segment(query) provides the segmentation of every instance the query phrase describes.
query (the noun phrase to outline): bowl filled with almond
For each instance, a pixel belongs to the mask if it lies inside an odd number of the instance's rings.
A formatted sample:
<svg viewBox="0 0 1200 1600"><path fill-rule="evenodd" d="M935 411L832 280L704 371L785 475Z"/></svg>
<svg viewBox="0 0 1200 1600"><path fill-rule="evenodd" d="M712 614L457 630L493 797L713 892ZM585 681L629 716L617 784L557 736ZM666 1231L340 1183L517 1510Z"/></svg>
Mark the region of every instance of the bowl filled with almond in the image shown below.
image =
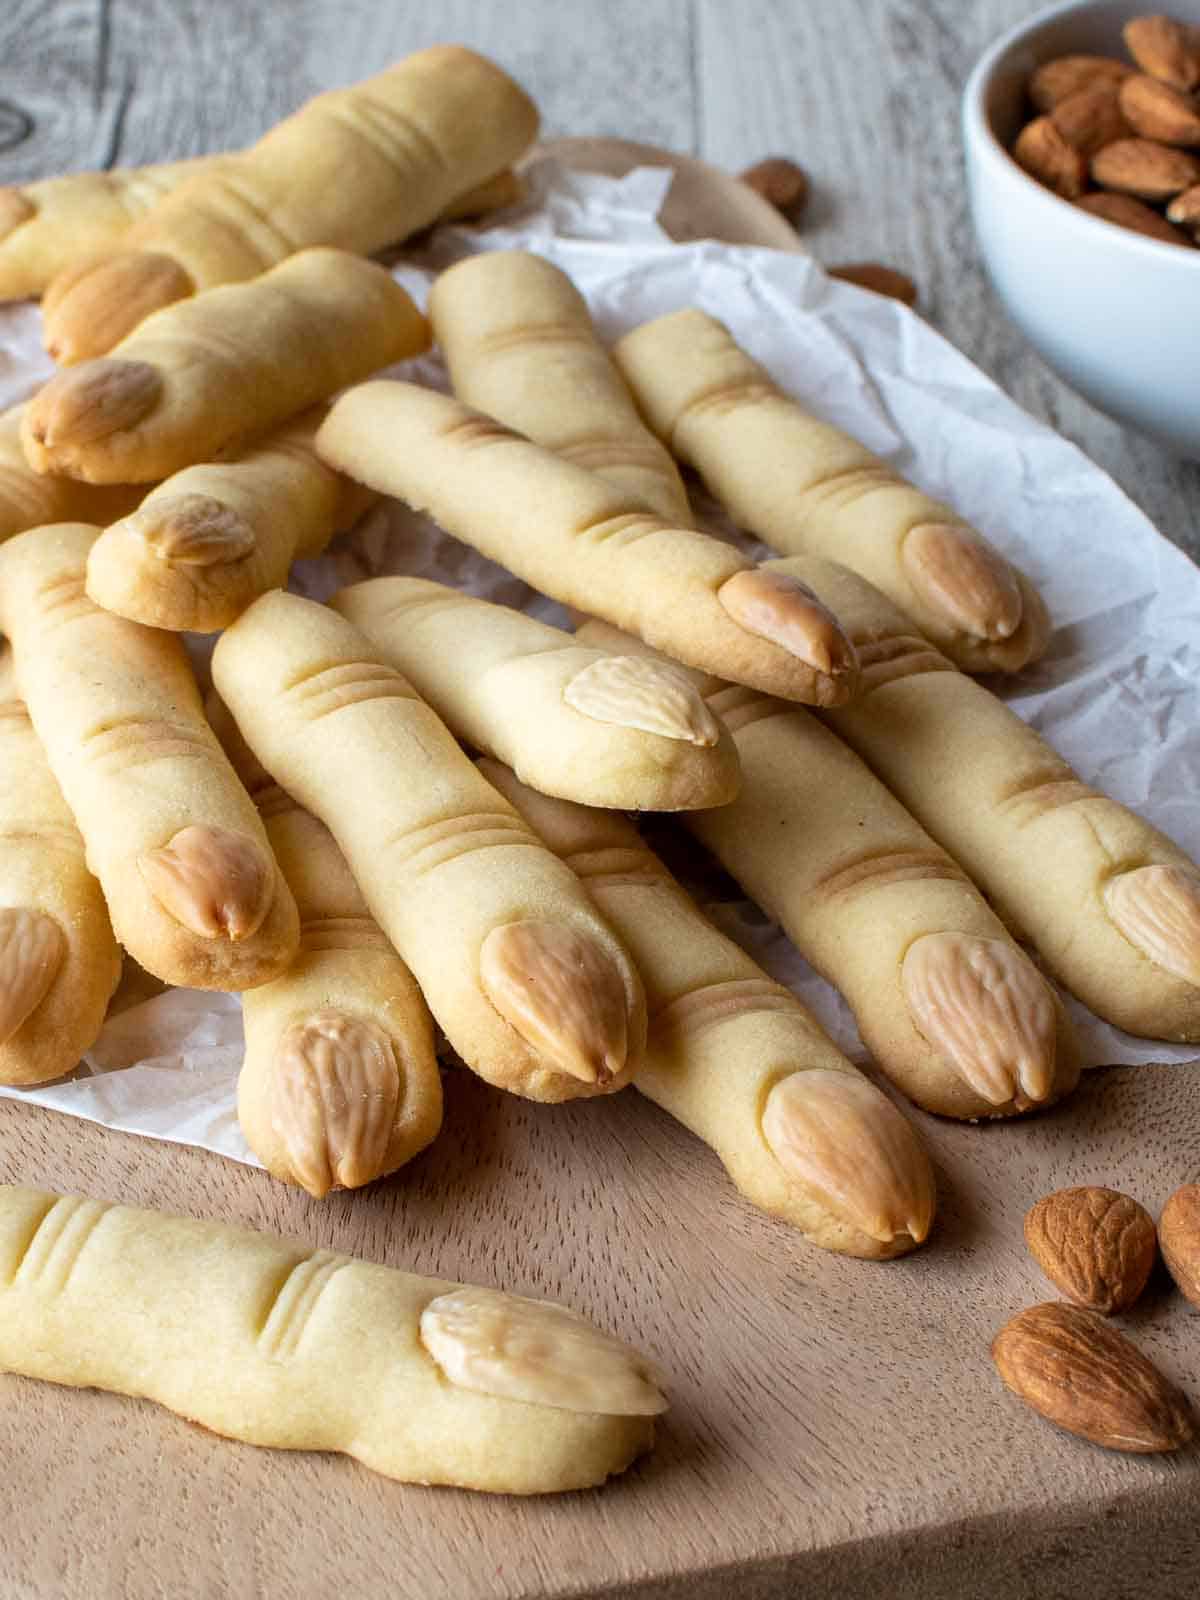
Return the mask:
<svg viewBox="0 0 1200 1600"><path fill-rule="evenodd" d="M971 213L985 266L1005 309L1048 364L1092 404L1184 456L1200 459L1200 0L1172 0L1172 14L1151 14L1119 0L1072 0L1036 15L999 40L976 65L964 93L963 126Z"/></svg>

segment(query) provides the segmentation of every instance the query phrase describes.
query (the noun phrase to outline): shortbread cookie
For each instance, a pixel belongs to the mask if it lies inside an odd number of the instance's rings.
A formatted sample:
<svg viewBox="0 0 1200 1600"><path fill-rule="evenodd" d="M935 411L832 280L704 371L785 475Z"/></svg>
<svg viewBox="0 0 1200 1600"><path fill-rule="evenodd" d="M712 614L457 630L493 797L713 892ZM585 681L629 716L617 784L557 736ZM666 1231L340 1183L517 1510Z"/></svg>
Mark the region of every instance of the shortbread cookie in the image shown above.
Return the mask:
<svg viewBox="0 0 1200 1600"><path fill-rule="evenodd" d="M46 306L46 347L60 364L105 354L152 312L197 292L255 277L308 247L328 245L367 256L427 225L467 192L515 162L533 142L538 128L537 109L513 79L488 59L458 45L440 45L417 53L358 85L318 95L247 150L176 189L120 241L120 254L75 268L54 284Z"/></svg>
<svg viewBox="0 0 1200 1600"><path fill-rule="evenodd" d="M804 1005L707 920L625 818L537 794L494 761L483 759L479 766L546 843L580 876L594 901L633 956L647 991L649 1025L645 1058L634 1085L716 1151L739 1190L759 1208L782 1217L824 1248L866 1258L888 1258L906 1253L925 1239L933 1219L934 1181L928 1158L911 1123L836 1048Z"/></svg>
<svg viewBox="0 0 1200 1600"><path fill-rule="evenodd" d="M640 1061L645 1039L645 999L628 955L592 907L573 874L545 848L508 803L483 779L430 708L358 630L327 607L276 590L253 604L219 641L213 659L214 683L252 750L272 776L333 832L374 916L415 976L436 1019L466 1064L490 1082L530 1098L551 1101L609 1092L624 1086Z"/></svg>
<svg viewBox="0 0 1200 1600"><path fill-rule="evenodd" d="M1079 1071L1078 1042L1057 996L962 871L847 746L802 708L702 679L697 683L730 729L738 748L744 778L738 798L725 808L686 815L687 824L752 898L779 922L805 959L844 995L873 1059L909 1098L931 1112L961 1118L1009 1116L1054 1102L1076 1085ZM621 648L621 635L591 622L578 635L601 648Z"/></svg>
<svg viewBox="0 0 1200 1600"><path fill-rule="evenodd" d="M32 1378L144 1397L230 1438L268 1447L342 1452L390 1478L507 1493L542 1493L594 1486L625 1467L653 1443L653 1417L667 1408L656 1375L645 1358L562 1306L411 1274L229 1225L5 1185L0 1188L0 1367Z"/></svg>
<svg viewBox="0 0 1200 1600"><path fill-rule="evenodd" d="M1036 947L1047 970L1098 1015L1126 1032L1155 1039L1200 1042L1200 867L1172 841L1133 812L1091 787L1029 726L980 684L963 675L918 635L911 621L862 579L829 563L792 559L778 565L801 574L845 614L864 658L864 696L853 716L830 717L830 724L873 768L937 839L961 861L1011 928Z"/></svg>
<svg viewBox="0 0 1200 1600"><path fill-rule="evenodd" d="M524 614L419 578L383 577L342 589L331 604L366 634L390 665L400 671L462 741L505 762L535 789L592 805L640 810L676 810L725 804L737 792L738 766L732 740L687 679L669 665L588 649L565 633Z"/></svg>
<svg viewBox="0 0 1200 1600"><path fill-rule="evenodd" d="M839 703L852 693L857 666L834 617L815 604L802 585L763 574L734 547L696 531L674 528L653 515L635 498L447 396L405 382L375 381L350 390L335 402L317 436L317 452L340 471L431 514L444 528L553 598L604 616L682 661L790 698L825 704Z"/></svg>
<svg viewBox="0 0 1200 1600"><path fill-rule="evenodd" d="M85 866L83 842L16 690L11 651L0 645L0 1083L25 1084L51 1080L71 1071L102 1028L107 1003L121 975L121 958L99 884Z"/></svg>
<svg viewBox="0 0 1200 1600"><path fill-rule="evenodd" d="M59 373L28 403L21 437L27 460L37 471L62 474L95 483L156 481L269 430L377 369L424 350L428 343L428 326L406 293L381 266L334 249L311 249L289 257L279 267L250 282L213 290L151 316L107 357Z"/></svg>
<svg viewBox="0 0 1200 1600"><path fill-rule="evenodd" d="M1044 651L1050 632L1045 608L1029 580L950 509L912 486L845 432L812 416L773 383L768 373L741 350L723 323L693 307L642 325L619 342L613 355L650 425L678 459L695 468L737 521L777 550L826 556L846 564L880 587L909 612L927 636L968 671L1018 670Z"/></svg>
<svg viewBox="0 0 1200 1600"><path fill-rule="evenodd" d="M0 542L30 528L61 521L85 521L104 524L129 514L140 502L146 493L144 486L94 486L66 478L45 476L34 471L25 460L20 433L24 407L16 407L0 414Z"/></svg>
<svg viewBox="0 0 1200 1600"><path fill-rule="evenodd" d="M99 531L86 525L66 524L32 530L0 545L0 627L12 644L19 689L58 783L86 844L88 866L102 885L116 935L143 968L170 984L237 991L280 975L295 955L298 938L297 910L272 854L258 814L205 719L187 655L178 637L115 617L85 598L86 556Z"/></svg>
<svg viewBox="0 0 1200 1600"><path fill-rule="evenodd" d="M694 526L684 483L670 455L642 422L627 388L596 335L585 301L565 274L542 257L521 251L489 251L465 258L434 280L427 312L458 398L566 459L598 473L674 527Z"/></svg>
<svg viewBox="0 0 1200 1600"><path fill-rule="evenodd" d="M318 555L336 533L351 526L376 497L322 463L313 450L313 436L325 410L315 407L233 460L187 467L150 492L137 511L105 529L87 559L88 596L110 611L154 627L209 632L228 626L260 594L285 585L292 561Z"/></svg>

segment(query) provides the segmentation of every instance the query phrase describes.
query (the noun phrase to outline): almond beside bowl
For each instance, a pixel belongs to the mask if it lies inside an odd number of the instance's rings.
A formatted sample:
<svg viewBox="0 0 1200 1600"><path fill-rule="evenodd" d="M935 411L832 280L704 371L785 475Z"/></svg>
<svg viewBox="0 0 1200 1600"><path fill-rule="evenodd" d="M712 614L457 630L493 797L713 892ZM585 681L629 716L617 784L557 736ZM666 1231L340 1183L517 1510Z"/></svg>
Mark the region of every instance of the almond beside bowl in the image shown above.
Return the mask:
<svg viewBox="0 0 1200 1600"><path fill-rule="evenodd" d="M1087 213L1028 176L1010 154L1017 133L1032 114L1026 90L1035 68L1062 55L1091 54L1131 60L1121 38L1123 25L1153 8L1112 0L1067 0L1027 20L995 43L974 68L963 95L963 131L970 203L981 254L996 292L1014 322L1058 375L1098 408L1187 458L1200 459L1200 251L1149 238ZM1200 26L1200 0L1169 0L1164 9L1181 22Z"/></svg>

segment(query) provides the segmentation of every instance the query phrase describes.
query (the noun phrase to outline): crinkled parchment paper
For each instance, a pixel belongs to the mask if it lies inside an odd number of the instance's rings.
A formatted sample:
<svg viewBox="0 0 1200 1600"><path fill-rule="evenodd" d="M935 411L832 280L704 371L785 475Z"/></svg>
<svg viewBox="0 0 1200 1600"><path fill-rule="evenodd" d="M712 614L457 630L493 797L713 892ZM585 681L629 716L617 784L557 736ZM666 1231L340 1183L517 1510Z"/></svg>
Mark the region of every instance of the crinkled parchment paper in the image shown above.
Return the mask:
<svg viewBox="0 0 1200 1600"><path fill-rule="evenodd" d="M468 251L530 247L562 267L586 295L601 332L610 340L642 321L691 303L716 314L787 389L934 494L948 501L1031 574L1058 625L1048 657L1007 691L1015 708L1054 743L1087 779L1147 816L1196 856L1200 848L1200 573L1079 450L1024 413L964 357L907 308L829 279L806 257L709 243L686 246L671 243L655 221L670 173L643 169L619 181L564 172L548 161L533 169L531 202L488 231L444 230L395 274L422 303L433 271ZM235 1119L235 1081L241 1058L240 1010L235 997L174 990L114 1015L77 1073L52 1086L0 1092L146 1136L193 1144L252 1163ZM389 572L417 573L563 621L556 607L427 522L390 503L295 574L294 588L322 599L353 579ZM851 1019L836 995L806 967L774 925L715 872L696 886L711 915L809 1003L852 1057L865 1059ZM49 374L34 307L0 311L0 406L21 399ZM1073 1005L1088 1064L1190 1061L1197 1051L1129 1038ZM405 371L444 388L438 360L424 357ZM699 502L714 531L733 536L710 504Z"/></svg>

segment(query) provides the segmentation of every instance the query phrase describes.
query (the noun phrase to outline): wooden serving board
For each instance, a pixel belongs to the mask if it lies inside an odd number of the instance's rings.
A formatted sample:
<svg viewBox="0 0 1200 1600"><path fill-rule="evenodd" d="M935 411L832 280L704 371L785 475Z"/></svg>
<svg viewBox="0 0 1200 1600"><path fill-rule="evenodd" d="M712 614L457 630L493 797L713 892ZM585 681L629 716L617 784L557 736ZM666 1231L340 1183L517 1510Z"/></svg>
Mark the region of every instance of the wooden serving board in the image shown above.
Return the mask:
<svg viewBox="0 0 1200 1600"><path fill-rule="evenodd" d="M255 1600L327 1600L525 1600L604 1595L609 1600L784 1600L934 1600L1194 1597L1200 1565L1198 1452L1167 1459L1114 1456L1053 1430L1003 1391L987 1354L992 1333L1018 1308L1053 1295L1022 1248L1021 1217L1034 1198L1055 1187L1092 1181L1127 1189L1156 1214L1170 1190L1200 1174L1200 1080L1190 1068L1146 1067L1097 1071L1064 1108L1018 1124L971 1128L914 1114L938 1165L941 1215L932 1241L913 1257L880 1266L831 1257L741 1201L708 1150L633 1091L593 1103L543 1108L502 1095L460 1071L448 1076L445 1130L435 1146L389 1183L320 1202L208 1153L132 1137L10 1101L0 1106L0 1178L252 1225L416 1270L563 1300L654 1355L667 1373L672 1404L654 1454L602 1491L527 1502L393 1484L340 1457L269 1452L222 1440L146 1403L0 1376L0 1593L15 1600ZM779 219L753 216L761 202L683 161L672 194L672 228L775 244ZM1200 1321L1159 1275L1125 1326L1168 1374L1200 1394ZM587 141L591 165L618 162L630 152Z"/></svg>

